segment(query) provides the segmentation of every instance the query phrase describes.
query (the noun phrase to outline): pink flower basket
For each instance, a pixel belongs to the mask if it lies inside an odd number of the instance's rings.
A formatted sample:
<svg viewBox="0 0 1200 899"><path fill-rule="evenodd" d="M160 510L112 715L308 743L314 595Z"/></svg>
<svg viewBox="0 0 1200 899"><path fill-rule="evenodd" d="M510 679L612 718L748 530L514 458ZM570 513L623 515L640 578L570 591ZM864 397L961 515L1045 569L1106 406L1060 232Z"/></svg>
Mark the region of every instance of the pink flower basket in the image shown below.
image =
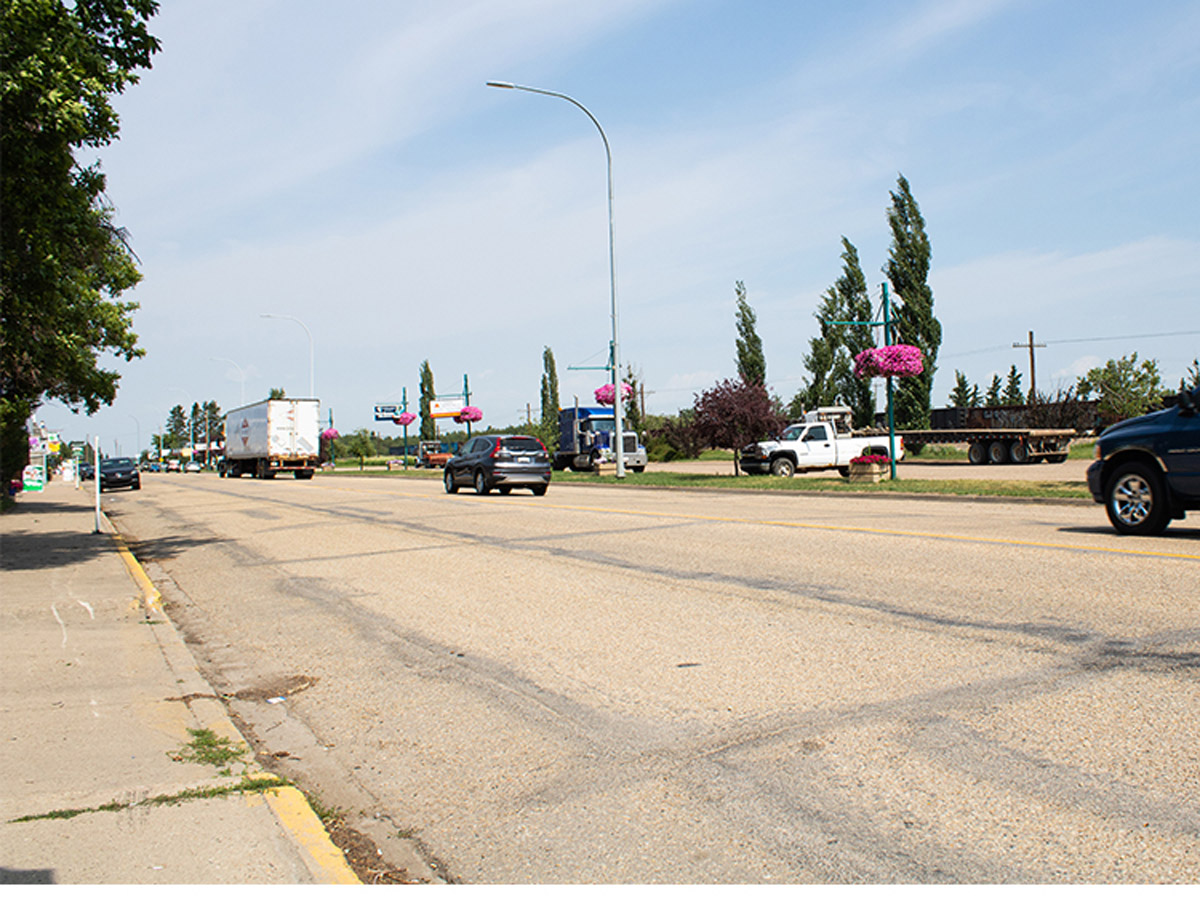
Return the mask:
<svg viewBox="0 0 1200 899"><path fill-rule="evenodd" d="M333 428L329 428L321 432L321 438L327 440L334 440L339 438L340 436L339 432Z"/></svg>
<svg viewBox="0 0 1200 899"><path fill-rule="evenodd" d="M472 406L464 406L460 412L454 418L455 421L460 423L471 422L476 422L482 420L483 414L479 408Z"/></svg>
<svg viewBox="0 0 1200 899"><path fill-rule="evenodd" d="M855 376L860 378L883 377L911 377L922 373L924 369L923 358L920 348L902 343L890 346L870 348L855 356Z"/></svg>
<svg viewBox="0 0 1200 899"><path fill-rule="evenodd" d="M394 423L405 428L414 421L415 421L417 416L413 413L409 412L404 412L394 418Z"/></svg>
<svg viewBox="0 0 1200 899"><path fill-rule="evenodd" d="M610 406L614 405L615 388L611 383L606 383L594 391L595 399L598 404ZM627 383L622 382L621 387L622 398L627 400L632 394L633 390L631 386Z"/></svg>

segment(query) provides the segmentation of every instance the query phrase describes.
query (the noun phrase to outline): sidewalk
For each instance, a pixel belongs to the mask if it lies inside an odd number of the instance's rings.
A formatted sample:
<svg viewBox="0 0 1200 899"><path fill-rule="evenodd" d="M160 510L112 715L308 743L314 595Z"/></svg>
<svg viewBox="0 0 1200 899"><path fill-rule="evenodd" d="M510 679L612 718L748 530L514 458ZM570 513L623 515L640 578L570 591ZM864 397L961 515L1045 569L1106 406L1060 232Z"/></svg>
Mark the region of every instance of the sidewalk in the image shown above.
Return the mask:
<svg viewBox="0 0 1200 899"><path fill-rule="evenodd" d="M359 883L300 792L261 770L159 605L156 591L105 520L106 533L96 534L92 493L55 480L42 493L20 496L17 506L0 519L0 883L146 884Z"/></svg>

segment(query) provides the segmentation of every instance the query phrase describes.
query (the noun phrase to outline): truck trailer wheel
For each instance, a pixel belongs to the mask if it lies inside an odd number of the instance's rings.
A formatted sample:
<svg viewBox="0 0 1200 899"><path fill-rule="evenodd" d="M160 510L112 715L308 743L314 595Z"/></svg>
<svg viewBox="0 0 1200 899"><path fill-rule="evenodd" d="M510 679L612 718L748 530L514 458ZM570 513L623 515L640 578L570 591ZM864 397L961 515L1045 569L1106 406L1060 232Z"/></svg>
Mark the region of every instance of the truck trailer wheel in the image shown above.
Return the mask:
<svg viewBox="0 0 1200 899"><path fill-rule="evenodd" d="M1024 441L1020 440L1016 440L1009 446L1009 454L1011 461L1015 464L1025 464L1029 462L1029 455L1028 448Z"/></svg>
<svg viewBox="0 0 1200 899"><path fill-rule="evenodd" d="M795 465L789 458L783 457L779 457L772 461L770 468L772 474L780 477L789 478L793 476L795 472Z"/></svg>
<svg viewBox="0 0 1200 899"><path fill-rule="evenodd" d="M993 464L1003 464L1007 462L1009 458L1009 452L1007 444L1002 441L997 440L990 443L988 447L988 453L989 461Z"/></svg>
<svg viewBox="0 0 1200 899"><path fill-rule="evenodd" d="M1118 468L1105 486L1105 508L1111 523L1118 532L1125 535L1150 536L1160 534L1169 523L1169 511L1165 490L1160 477L1146 463L1132 462Z"/></svg>
<svg viewBox="0 0 1200 899"><path fill-rule="evenodd" d="M980 465L988 463L988 455L986 446L980 442L970 442L968 449L968 459L971 464Z"/></svg>

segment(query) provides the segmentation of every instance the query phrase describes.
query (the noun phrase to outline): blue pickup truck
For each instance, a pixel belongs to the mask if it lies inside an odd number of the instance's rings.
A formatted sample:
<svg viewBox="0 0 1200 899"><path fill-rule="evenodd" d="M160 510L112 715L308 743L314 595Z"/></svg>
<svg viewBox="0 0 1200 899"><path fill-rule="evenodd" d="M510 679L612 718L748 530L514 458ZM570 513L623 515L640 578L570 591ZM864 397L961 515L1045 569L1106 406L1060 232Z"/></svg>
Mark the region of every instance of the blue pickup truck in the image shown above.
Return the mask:
<svg viewBox="0 0 1200 899"><path fill-rule="evenodd" d="M1183 519L1188 510L1200 510L1200 386L1180 391L1175 406L1112 425L1102 433L1096 444L1096 460L1087 471L1088 487L1095 501L1104 504L1110 522L1119 533L1129 535L1155 535L1161 533L1173 519Z"/></svg>

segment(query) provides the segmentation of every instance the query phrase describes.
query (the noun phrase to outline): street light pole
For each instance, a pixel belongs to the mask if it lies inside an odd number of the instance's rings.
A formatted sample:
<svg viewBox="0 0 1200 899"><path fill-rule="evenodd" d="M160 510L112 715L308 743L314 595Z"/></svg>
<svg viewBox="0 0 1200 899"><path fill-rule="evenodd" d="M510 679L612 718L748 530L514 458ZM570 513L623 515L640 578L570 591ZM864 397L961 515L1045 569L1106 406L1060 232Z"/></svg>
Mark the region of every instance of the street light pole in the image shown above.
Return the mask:
<svg viewBox="0 0 1200 899"><path fill-rule="evenodd" d="M311 332L307 325L302 321L294 316L278 314L263 313L259 316L266 318L284 319L293 321L301 325L304 329L308 337L310 352L310 360L309 398L315 398L314 377L314 350L313 337Z"/></svg>
<svg viewBox="0 0 1200 899"><path fill-rule="evenodd" d="M616 477L625 478L623 419L623 401L620 380L619 334L615 268L615 249L613 219L613 188L612 159L609 141L599 121L583 104L566 94L507 82L489 81L486 86L503 89L518 90L562 99L574 105L586 114L600 133L606 154L607 169L611 313L612 330L611 347L612 384L614 389L614 416L616 451Z"/></svg>
<svg viewBox="0 0 1200 899"><path fill-rule="evenodd" d="M245 406L245 397L244 393L245 387L245 373L237 363L230 359L222 357L211 357L213 361L220 361L233 365L238 372L240 378L241 392L241 405Z"/></svg>

